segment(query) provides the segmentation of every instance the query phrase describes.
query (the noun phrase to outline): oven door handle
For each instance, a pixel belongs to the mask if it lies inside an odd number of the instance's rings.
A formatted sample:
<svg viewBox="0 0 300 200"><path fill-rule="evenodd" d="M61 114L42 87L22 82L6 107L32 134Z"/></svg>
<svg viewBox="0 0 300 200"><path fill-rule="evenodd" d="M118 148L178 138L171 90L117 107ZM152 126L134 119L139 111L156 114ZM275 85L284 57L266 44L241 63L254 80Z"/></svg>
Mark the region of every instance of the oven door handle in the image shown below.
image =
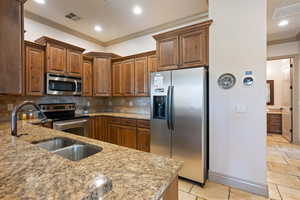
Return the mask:
<svg viewBox="0 0 300 200"><path fill-rule="evenodd" d="M86 119L82 120L77 120L65 122L56 122L53 124L53 128L57 130L63 130L73 128L84 127L88 121L89 120Z"/></svg>

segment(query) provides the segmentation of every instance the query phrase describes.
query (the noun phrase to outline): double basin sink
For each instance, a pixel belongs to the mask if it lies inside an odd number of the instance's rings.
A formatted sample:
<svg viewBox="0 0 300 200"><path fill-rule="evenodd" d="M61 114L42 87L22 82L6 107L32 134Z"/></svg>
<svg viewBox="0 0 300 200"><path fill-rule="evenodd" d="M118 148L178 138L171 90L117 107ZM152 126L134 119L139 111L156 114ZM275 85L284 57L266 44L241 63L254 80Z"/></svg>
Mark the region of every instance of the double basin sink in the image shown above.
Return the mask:
<svg viewBox="0 0 300 200"><path fill-rule="evenodd" d="M31 143L35 144L40 147L54 153L72 161L78 161L83 159L100 152L103 150L102 148L97 146L79 141L72 139L64 137L57 137L49 139L35 142Z"/></svg>
<svg viewBox="0 0 300 200"><path fill-rule="evenodd" d="M86 143L72 139L64 137L57 137L49 139L40 141L33 142L31 143L40 147L72 161L78 161L88 157L102 151L103 150L101 147ZM95 178L95 182L91 186L92 190L91 196L96 199L102 199L103 195L112 190L112 180L103 175L99 174Z"/></svg>

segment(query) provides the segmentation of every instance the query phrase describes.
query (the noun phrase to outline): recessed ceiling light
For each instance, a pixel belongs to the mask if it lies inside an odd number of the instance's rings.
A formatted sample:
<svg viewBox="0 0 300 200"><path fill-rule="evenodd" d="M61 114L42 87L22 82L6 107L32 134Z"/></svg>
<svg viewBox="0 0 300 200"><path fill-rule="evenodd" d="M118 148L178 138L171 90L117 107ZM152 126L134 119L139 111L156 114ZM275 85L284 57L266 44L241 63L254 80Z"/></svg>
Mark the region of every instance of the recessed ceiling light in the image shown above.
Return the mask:
<svg viewBox="0 0 300 200"><path fill-rule="evenodd" d="M137 15L143 14L142 13L143 11L141 7L139 6L135 6L133 9L133 13Z"/></svg>
<svg viewBox="0 0 300 200"><path fill-rule="evenodd" d="M34 0L35 2L41 4L45 4L47 2L44 0Z"/></svg>
<svg viewBox="0 0 300 200"><path fill-rule="evenodd" d="M278 26L283 27L283 26L287 26L289 23L289 21L287 20L281 20L278 24Z"/></svg>
<svg viewBox="0 0 300 200"><path fill-rule="evenodd" d="M94 30L98 32L101 32L102 31L102 27L98 25L95 25Z"/></svg>

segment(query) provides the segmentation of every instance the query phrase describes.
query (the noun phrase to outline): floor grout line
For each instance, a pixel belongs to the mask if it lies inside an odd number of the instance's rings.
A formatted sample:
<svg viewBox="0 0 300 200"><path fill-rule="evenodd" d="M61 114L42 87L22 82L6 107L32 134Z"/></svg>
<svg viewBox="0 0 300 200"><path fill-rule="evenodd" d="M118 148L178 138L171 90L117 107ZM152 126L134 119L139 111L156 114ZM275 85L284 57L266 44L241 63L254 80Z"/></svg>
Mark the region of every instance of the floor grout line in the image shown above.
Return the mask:
<svg viewBox="0 0 300 200"><path fill-rule="evenodd" d="M229 189L228 194L228 200L230 200L231 188L230 186L229 188L228 191Z"/></svg>
<svg viewBox="0 0 300 200"><path fill-rule="evenodd" d="M283 200L282 196L280 192L277 184L275 184L276 189L279 195L281 200Z"/></svg>

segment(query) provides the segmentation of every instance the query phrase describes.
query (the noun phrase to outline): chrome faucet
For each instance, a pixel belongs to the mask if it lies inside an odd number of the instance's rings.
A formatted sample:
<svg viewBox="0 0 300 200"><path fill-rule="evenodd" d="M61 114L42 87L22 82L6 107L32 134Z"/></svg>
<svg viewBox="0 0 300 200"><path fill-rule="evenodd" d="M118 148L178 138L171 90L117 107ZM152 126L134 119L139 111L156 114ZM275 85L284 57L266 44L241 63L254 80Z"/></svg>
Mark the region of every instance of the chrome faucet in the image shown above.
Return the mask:
<svg viewBox="0 0 300 200"><path fill-rule="evenodd" d="M14 136L18 137L17 130L17 115L20 110L21 109L25 106L30 105L34 107L35 107L36 110L41 111L40 107L35 103L32 101L24 101L24 102L17 106L16 106L12 112L11 119L11 135ZM43 119L41 119L42 122L48 118L43 114L45 113L41 112L41 114L43 117Z"/></svg>

